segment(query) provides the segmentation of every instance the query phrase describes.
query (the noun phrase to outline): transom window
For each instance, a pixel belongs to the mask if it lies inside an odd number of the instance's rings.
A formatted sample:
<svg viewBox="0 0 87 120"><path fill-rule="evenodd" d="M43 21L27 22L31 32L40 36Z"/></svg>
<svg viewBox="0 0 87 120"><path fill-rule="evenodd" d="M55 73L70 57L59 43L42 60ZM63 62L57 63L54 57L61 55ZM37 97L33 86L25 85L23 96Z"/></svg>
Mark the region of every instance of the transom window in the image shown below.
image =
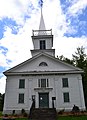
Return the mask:
<svg viewBox="0 0 87 120"><path fill-rule="evenodd" d="M20 104L24 103L24 93L21 93L19 94L18 103L22 103Z"/></svg>
<svg viewBox="0 0 87 120"><path fill-rule="evenodd" d="M25 79L20 79L19 82L19 87L20 89L25 88Z"/></svg>
<svg viewBox="0 0 87 120"><path fill-rule="evenodd" d="M38 65L41 66L48 66L46 62L42 62Z"/></svg>
<svg viewBox="0 0 87 120"><path fill-rule="evenodd" d="M43 88L49 87L49 83L48 79L38 79L38 87Z"/></svg>
<svg viewBox="0 0 87 120"><path fill-rule="evenodd" d="M62 83L63 87L69 87L68 82L68 78L62 78Z"/></svg>
<svg viewBox="0 0 87 120"><path fill-rule="evenodd" d="M69 93L70 92L65 92L64 94L63 92L64 103L69 102L70 102Z"/></svg>
<svg viewBox="0 0 87 120"><path fill-rule="evenodd" d="M45 40L41 40L40 43L40 49L46 49L46 45Z"/></svg>

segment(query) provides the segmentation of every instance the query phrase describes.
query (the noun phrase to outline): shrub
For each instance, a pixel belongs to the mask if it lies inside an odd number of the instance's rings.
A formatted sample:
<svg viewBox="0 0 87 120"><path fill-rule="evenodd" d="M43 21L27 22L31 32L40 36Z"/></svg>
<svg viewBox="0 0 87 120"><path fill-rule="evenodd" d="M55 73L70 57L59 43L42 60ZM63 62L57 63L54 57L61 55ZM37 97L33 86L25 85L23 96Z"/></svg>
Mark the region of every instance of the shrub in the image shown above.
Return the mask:
<svg viewBox="0 0 87 120"><path fill-rule="evenodd" d="M8 114L5 114L4 117L8 117Z"/></svg>
<svg viewBox="0 0 87 120"><path fill-rule="evenodd" d="M18 114L14 114L14 117L18 117Z"/></svg>
<svg viewBox="0 0 87 120"><path fill-rule="evenodd" d="M25 111L25 113L23 113L23 117L28 117L28 115Z"/></svg>
<svg viewBox="0 0 87 120"><path fill-rule="evenodd" d="M25 109L23 109L22 108L21 113L23 116L24 117L28 117L28 115L25 111Z"/></svg>
<svg viewBox="0 0 87 120"><path fill-rule="evenodd" d="M25 113L25 109L22 109L21 112L21 114L24 114Z"/></svg>
<svg viewBox="0 0 87 120"><path fill-rule="evenodd" d="M58 114L63 114L64 113L64 109L63 109L59 111Z"/></svg>
<svg viewBox="0 0 87 120"><path fill-rule="evenodd" d="M13 110L12 113L13 116L15 114L15 110Z"/></svg>
<svg viewBox="0 0 87 120"><path fill-rule="evenodd" d="M78 106L74 105L72 109L72 112L80 112L80 110Z"/></svg>
<svg viewBox="0 0 87 120"><path fill-rule="evenodd" d="M3 115L1 110L0 112L0 116L2 116Z"/></svg>

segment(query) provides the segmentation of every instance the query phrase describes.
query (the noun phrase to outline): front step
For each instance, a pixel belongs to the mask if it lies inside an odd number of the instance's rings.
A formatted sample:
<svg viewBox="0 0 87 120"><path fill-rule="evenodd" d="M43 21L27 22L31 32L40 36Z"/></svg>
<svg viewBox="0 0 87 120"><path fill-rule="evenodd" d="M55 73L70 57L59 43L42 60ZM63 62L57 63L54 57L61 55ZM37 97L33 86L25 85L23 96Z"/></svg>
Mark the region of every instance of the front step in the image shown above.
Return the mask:
<svg viewBox="0 0 87 120"><path fill-rule="evenodd" d="M28 120L56 120L56 109L52 108L33 108L31 114L30 119Z"/></svg>

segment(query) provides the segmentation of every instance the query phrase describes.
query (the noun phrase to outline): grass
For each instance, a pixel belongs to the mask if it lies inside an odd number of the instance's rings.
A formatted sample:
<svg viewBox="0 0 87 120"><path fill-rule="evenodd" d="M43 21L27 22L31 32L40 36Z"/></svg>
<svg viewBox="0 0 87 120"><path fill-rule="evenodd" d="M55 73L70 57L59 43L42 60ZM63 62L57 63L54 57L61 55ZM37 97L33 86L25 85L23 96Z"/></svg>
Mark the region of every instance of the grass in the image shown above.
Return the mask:
<svg viewBox="0 0 87 120"><path fill-rule="evenodd" d="M60 116L59 115L58 120L87 120L87 116Z"/></svg>
<svg viewBox="0 0 87 120"><path fill-rule="evenodd" d="M0 111L0 116L2 116L2 111Z"/></svg>
<svg viewBox="0 0 87 120"><path fill-rule="evenodd" d="M87 116L60 116L59 115L58 120L87 120ZM14 120L28 120L28 118L17 118ZM1 117L0 120L2 120Z"/></svg>
<svg viewBox="0 0 87 120"><path fill-rule="evenodd" d="M58 120L87 120L87 116L60 116L59 115ZM26 118L17 118L19 119L15 119L18 120L29 120Z"/></svg>
<svg viewBox="0 0 87 120"><path fill-rule="evenodd" d="M14 120L28 120L28 118L17 118ZM0 120L2 120L2 118L0 118Z"/></svg>
<svg viewBox="0 0 87 120"><path fill-rule="evenodd" d="M60 116L59 115L58 120L87 120L87 116ZM18 118L15 120L29 120L26 118Z"/></svg>

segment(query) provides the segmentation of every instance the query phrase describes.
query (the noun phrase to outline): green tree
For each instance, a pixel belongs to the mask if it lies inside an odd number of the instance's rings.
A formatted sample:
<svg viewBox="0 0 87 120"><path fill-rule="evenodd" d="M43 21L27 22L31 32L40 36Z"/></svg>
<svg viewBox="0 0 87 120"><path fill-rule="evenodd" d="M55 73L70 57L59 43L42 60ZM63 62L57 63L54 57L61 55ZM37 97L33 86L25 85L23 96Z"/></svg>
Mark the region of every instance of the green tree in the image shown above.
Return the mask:
<svg viewBox="0 0 87 120"><path fill-rule="evenodd" d="M0 92L0 111L4 110L3 109L4 101L4 94L1 94Z"/></svg>
<svg viewBox="0 0 87 120"><path fill-rule="evenodd" d="M80 49L80 47L77 48L77 53L76 51L74 56L72 53L74 65L80 68L84 69L86 61L86 58L85 49L82 45Z"/></svg>
<svg viewBox="0 0 87 120"><path fill-rule="evenodd" d="M82 48L78 47L76 53L75 51L75 55L72 55L73 57L74 64L75 66L80 68L84 70L84 75L83 73L82 78L84 93L85 101L86 107L87 109L87 55L85 53L85 49L82 45L81 47Z"/></svg>
<svg viewBox="0 0 87 120"><path fill-rule="evenodd" d="M69 64L73 65L74 63L72 62L74 61L70 59L65 57L62 55L61 56L57 56L58 59Z"/></svg>

